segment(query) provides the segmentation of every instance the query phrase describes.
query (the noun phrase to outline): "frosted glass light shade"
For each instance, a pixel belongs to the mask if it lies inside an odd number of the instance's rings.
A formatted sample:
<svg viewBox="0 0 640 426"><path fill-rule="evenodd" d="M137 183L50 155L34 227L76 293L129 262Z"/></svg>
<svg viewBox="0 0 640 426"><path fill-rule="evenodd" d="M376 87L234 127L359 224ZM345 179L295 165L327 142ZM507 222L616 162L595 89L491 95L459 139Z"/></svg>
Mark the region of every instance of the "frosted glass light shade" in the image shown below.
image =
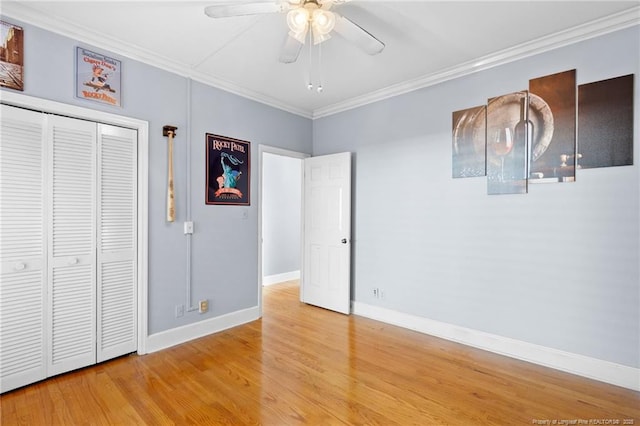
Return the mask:
<svg viewBox="0 0 640 426"><path fill-rule="evenodd" d="M332 31L335 26L336 21L335 16L332 12L325 10L319 9L313 10L312 19L312 24L314 28L314 32L316 32L321 35L325 35Z"/></svg>
<svg viewBox="0 0 640 426"><path fill-rule="evenodd" d="M287 23L290 29L294 33L302 33L306 32L308 25L310 16L309 11L305 8L297 8L288 12L287 17Z"/></svg>

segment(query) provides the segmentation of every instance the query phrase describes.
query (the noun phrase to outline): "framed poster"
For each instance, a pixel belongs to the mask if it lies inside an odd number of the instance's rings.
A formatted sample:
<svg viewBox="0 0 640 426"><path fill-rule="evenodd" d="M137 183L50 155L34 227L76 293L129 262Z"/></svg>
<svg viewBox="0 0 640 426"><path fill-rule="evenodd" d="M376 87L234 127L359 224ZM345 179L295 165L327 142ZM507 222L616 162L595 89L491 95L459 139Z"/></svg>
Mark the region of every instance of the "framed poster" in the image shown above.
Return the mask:
<svg viewBox="0 0 640 426"><path fill-rule="evenodd" d="M85 99L116 106L121 106L121 62L117 60L98 53L93 52L77 46L76 55L76 95L78 98Z"/></svg>
<svg viewBox="0 0 640 426"><path fill-rule="evenodd" d="M0 52L0 86L23 91L24 87L23 62L24 64L23 37L23 28L0 20L0 33L1 37Z"/></svg>
<svg viewBox="0 0 640 426"><path fill-rule="evenodd" d="M206 138L206 204L215 205L250 205L250 142L207 133Z"/></svg>

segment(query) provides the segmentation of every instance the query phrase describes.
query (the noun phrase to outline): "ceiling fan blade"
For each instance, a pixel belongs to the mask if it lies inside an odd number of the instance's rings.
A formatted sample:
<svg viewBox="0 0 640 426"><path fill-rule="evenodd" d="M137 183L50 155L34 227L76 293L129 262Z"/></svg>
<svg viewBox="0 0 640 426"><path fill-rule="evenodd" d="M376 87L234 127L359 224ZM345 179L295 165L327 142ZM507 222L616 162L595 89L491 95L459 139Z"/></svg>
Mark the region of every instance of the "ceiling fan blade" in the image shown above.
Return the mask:
<svg viewBox="0 0 640 426"><path fill-rule="evenodd" d="M258 2L239 4L234 4L212 5L205 8L205 14L210 17L215 18L221 18L239 16L283 12L288 9L288 3L280 3L273 1L275 2Z"/></svg>
<svg viewBox="0 0 640 426"><path fill-rule="evenodd" d="M296 61L302 48L303 44L295 38L288 34L287 36L281 50L280 54L279 61L283 63L292 63Z"/></svg>
<svg viewBox="0 0 640 426"><path fill-rule="evenodd" d="M357 46L365 52L371 55L379 54L386 46L379 40L354 22L342 16L336 15L336 25L335 23L334 31Z"/></svg>

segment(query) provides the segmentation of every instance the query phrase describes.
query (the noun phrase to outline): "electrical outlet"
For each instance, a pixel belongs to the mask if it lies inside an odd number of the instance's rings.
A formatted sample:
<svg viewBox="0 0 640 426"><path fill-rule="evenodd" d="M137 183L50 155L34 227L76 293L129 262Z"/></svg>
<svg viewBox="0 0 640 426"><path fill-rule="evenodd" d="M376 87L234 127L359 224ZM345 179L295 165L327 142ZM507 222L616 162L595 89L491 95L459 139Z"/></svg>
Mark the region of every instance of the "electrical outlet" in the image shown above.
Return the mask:
<svg viewBox="0 0 640 426"><path fill-rule="evenodd" d="M204 299L206 300L203 300L199 301L199 313L206 313L208 310L208 300Z"/></svg>
<svg viewBox="0 0 640 426"><path fill-rule="evenodd" d="M184 305L176 305L175 308L175 317L178 318L182 317L184 314Z"/></svg>

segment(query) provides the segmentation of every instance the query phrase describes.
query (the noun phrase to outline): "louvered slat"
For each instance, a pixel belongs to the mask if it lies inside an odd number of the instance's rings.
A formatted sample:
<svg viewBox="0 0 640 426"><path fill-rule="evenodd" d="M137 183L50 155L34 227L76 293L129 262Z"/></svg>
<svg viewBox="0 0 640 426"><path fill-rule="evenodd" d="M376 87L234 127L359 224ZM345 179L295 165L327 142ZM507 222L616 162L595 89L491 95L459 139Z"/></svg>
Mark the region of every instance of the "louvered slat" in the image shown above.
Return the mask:
<svg viewBox="0 0 640 426"><path fill-rule="evenodd" d="M0 233L3 237L0 241L0 263L14 258L33 257L40 257L44 256L43 235L43 200L44 196L42 175L43 157L42 135L43 131L43 119L41 114L2 105L2 123L0 137L0 224ZM26 246L20 238L10 238L17 236L37 243Z"/></svg>
<svg viewBox="0 0 640 426"><path fill-rule="evenodd" d="M21 273L2 274L2 299L0 303L1 309L2 327L0 331L0 339L2 343L0 347L1 371L2 379L37 368L43 368L44 346L44 331L42 277L42 271L38 270ZM8 390L3 387L2 391Z"/></svg>
<svg viewBox="0 0 640 426"><path fill-rule="evenodd" d="M91 123L83 129L70 128L75 124L66 120L58 120L60 124L54 125L53 130L53 243L53 256L90 255L93 251L95 234L93 230L94 202L93 198L95 157L95 125ZM80 120L71 120L76 122Z"/></svg>
<svg viewBox="0 0 640 426"><path fill-rule="evenodd" d="M100 350L107 350L115 346L135 341L136 334L135 325L135 304L131 302L135 300L135 269L132 261L104 263L102 267L102 291L101 295L102 305Z"/></svg>
<svg viewBox="0 0 640 426"><path fill-rule="evenodd" d="M46 378L45 301L45 226L44 211L45 195L43 174L45 150L43 141L45 116L37 112L1 105L0 126L0 322L0 393Z"/></svg>
<svg viewBox="0 0 640 426"><path fill-rule="evenodd" d="M88 284L93 282L93 269L91 265L76 267L64 267L56 268L53 278L52 308L54 313L53 321L52 348L52 363L56 365L72 359L92 355L95 330L93 316L95 315L92 309L84 309L93 305L94 291Z"/></svg>
<svg viewBox="0 0 640 426"><path fill-rule="evenodd" d="M101 361L137 350L136 266L136 215L137 159L136 155L137 135L136 131L109 126L100 125L98 139L99 151L98 264L98 347L97 360Z"/></svg>
<svg viewBox="0 0 640 426"><path fill-rule="evenodd" d="M134 248L135 236L134 232L135 222L135 168L133 152L134 144L131 139L124 139L111 136L103 136L101 147L101 177L100 181L101 189L101 249L105 251L130 250Z"/></svg>

